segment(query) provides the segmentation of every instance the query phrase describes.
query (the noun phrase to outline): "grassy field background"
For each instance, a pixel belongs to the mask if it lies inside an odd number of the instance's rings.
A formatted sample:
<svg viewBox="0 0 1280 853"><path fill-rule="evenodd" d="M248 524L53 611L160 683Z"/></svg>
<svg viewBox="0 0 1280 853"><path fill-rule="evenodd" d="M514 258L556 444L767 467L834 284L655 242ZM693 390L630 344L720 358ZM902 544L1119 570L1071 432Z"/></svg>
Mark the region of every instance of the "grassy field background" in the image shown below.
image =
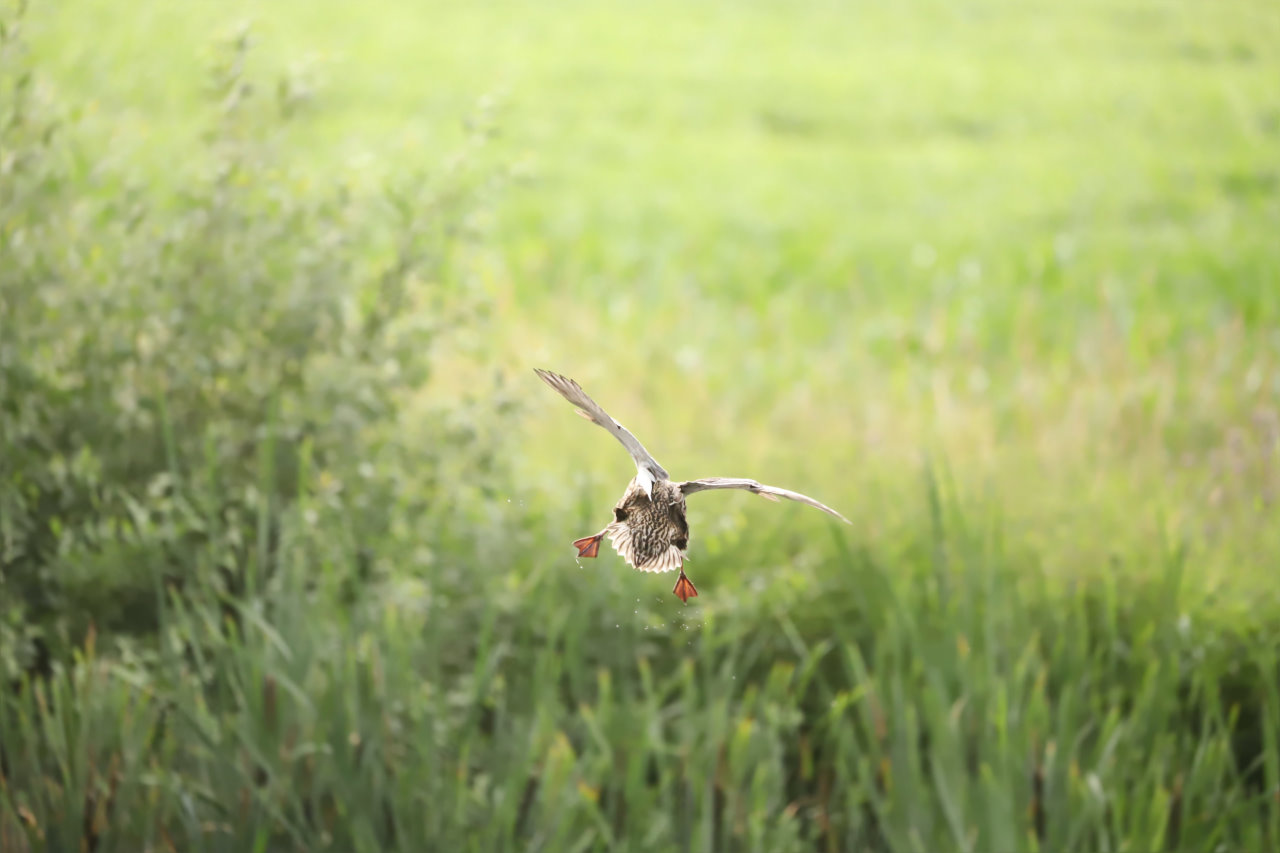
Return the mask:
<svg viewBox="0 0 1280 853"><path fill-rule="evenodd" d="M161 339L178 355L117 376L160 413L120 441L158 447L152 468L104 463L93 490L142 502L191 493L188 510L154 509L153 524L237 530L219 496L242 487L247 547L167 538L160 564L61 533L36 565L63 593L40 627L61 658L0 701L0 847L134 849L1120 850L1268 848L1280 843L1280 586L1280 524L1280 12L1263 2L933 3L482 4L111 3L33 3L22 28L41 96L63 105L57 178L6 196L6 248L30 275L5 279L12 337L4 397L19 414L26 367L55 387L96 344L65 354L146 270L167 313L143 307L118 332L130 353ZM613 554L575 565L568 541L597 529L631 473L623 452L536 380L535 365L573 375L677 476L744 475L811 493L855 520L839 531L817 512L733 493L691 499L692 577L703 595L681 607L664 579L630 573ZM309 330L300 392L264 368L314 286L341 316L379 317L375 342ZM166 415L181 377L198 373L204 344L242 359L210 381L255 388L247 421L213 391ZM231 151L266 162L242 198L179 216ZM147 248L190 238L212 209L228 217L187 267ZM367 383L392 399L347 434L325 431ZM54 456L110 458L117 444L74 429ZM222 422L245 425L245 454L224 473L214 450ZM386 289L406 239L441 249ZM238 66L216 39L248 18L255 43ZM121 224L136 200L168 242L142 239ZM155 612L139 625L117 614L124 589ZM31 255L46 194L63 217ZM246 306L225 316L212 309L224 278ZM160 334L146 318L180 314L207 320ZM418 321L431 327L428 347L401 346ZM235 84L208 98L210 63ZM237 119L211 146L204 135L231 113ZM418 174L447 192L409 193Z"/></svg>

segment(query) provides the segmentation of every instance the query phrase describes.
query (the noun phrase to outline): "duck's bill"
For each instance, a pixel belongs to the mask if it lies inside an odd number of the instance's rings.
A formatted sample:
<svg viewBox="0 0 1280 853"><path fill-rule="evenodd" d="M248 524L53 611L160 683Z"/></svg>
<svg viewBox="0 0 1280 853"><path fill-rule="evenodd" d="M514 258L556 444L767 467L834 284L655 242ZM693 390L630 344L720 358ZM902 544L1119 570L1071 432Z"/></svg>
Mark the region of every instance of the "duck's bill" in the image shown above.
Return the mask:
<svg viewBox="0 0 1280 853"><path fill-rule="evenodd" d="M685 603L692 597L696 597L698 593L692 582L687 577L682 570L672 592Z"/></svg>
<svg viewBox="0 0 1280 853"><path fill-rule="evenodd" d="M598 534L591 537L587 537L576 540L572 543L574 547L578 549L578 557L594 558L598 556L598 553L603 534Z"/></svg>

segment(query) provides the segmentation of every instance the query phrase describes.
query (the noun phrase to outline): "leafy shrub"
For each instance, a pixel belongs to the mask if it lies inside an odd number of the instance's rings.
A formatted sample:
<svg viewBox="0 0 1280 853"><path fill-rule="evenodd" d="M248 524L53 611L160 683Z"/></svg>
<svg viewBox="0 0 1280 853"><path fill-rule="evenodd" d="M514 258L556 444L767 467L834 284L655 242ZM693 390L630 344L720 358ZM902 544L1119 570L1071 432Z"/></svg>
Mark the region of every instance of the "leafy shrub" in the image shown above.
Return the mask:
<svg viewBox="0 0 1280 853"><path fill-rule="evenodd" d="M404 408L430 376L431 358L450 328L483 321L484 301L465 286L470 221L502 177L480 165L489 124L477 122L466 147L438 177L410 176L369 199L339 185L304 191L291 179L277 131L297 113L294 87L281 84L272 110L244 74L249 35L243 29L223 45L211 73L212 128L188 165L192 176L173 198L131 185L75 134L74 114L43 90L23 47L20 14L4 19L0 46L0 420L0 668L11 675L60 655L87 628L137 634L152 630L164 587L181 588L198 575L234 595L269 578L277 561L281 513L309 490L309 523L328 526L368 573L377 571L376 546L389 533L386 506L429 520L428 489L442 460L486 452L474 431L456 429L466 410L409 427ZM503 475L491 464L480 478Z"/></svg>

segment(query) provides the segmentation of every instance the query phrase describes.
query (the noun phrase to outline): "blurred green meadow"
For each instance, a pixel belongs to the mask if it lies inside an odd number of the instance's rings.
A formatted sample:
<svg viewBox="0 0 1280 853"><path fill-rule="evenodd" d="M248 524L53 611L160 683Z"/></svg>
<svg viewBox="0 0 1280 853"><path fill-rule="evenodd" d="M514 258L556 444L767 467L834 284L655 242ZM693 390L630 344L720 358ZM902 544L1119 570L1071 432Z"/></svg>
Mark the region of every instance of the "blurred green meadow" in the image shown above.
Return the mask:
<svg viewBox="0 0 1280 853"><path fill-rule="evenodd" d="M839 4L834 2L470 4L37 1L0 7L0 779L0 850L711 850L1034 851L1265 850L1280 844L1280 273L1280 9L1265 1ZM578 562L568 542L599 529L634 469L620 448L535 378L533 366L573 376L677 477L744 476L810 493L855 521L848 529L809 509L727 492L691 498L691 576L702 595L681 606L667 577L632 573L612 551Z"/></svg>

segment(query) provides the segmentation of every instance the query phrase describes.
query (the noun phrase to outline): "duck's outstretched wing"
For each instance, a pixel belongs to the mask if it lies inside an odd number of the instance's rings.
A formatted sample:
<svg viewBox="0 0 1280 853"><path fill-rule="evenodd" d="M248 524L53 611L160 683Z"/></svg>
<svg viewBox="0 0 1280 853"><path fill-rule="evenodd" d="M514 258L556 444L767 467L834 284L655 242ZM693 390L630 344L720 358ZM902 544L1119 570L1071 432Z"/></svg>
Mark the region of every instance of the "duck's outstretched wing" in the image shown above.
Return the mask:
<svg viewBox="0 0 1280 853"><path fill-rule="evenodd" d="M725 478L713 477L688 481L676 484L685 496L706 490L721 489L738 489L750 491L775 502L780 497L806 504L823 511L839 519L847 524L852 524L849 520L835 510L808 496L792 491L762 484L754 480L741 478Z"/></svg>
<svg viewBox="0 0 1280 853"><path fill-rule="evenodd" d="M642 474L647 473L655 480L669 480L669 475L634 436L585 393L578 383L571 379L545 370L534 368L537 375L546 383L579 409L580 414L610 432L627 450Z"/></svg>

